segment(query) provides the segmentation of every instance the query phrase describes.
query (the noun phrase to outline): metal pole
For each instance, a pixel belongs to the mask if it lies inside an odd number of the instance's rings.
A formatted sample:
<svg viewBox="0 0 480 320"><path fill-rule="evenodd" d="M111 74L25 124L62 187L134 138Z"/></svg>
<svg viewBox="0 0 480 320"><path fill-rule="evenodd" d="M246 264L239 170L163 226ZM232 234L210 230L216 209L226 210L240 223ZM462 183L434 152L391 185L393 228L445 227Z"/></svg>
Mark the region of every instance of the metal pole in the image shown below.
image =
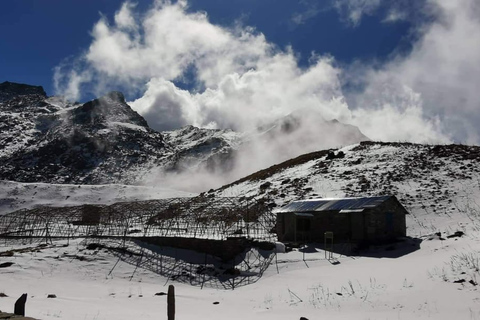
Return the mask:
<svg viewBox="0 0 480 320"><path fill-rule="evenodd" d="M175 292L174 287L173 285L169 285L167 297L167 314L168 320L174 320L175 318Z"/></svg>

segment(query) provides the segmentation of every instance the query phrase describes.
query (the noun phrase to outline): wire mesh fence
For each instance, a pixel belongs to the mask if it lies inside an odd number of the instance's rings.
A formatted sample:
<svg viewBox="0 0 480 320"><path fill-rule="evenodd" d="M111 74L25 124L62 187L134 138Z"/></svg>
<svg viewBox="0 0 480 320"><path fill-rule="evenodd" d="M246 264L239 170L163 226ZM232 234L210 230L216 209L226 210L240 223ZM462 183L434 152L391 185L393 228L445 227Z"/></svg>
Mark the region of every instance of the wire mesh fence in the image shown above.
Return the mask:
<svg viewBox="0 0 480 320"><path fill-rule="evenodd" d="M20 210L0 217L0 244L11 245L12 241L26 243L50 243L57 239L85 238L85 245L96 243L110 249L121 259L138 267L148 269L177 281L187 281L194 285L205 285L223 288L232 288L254 282L258 279L271 261L274 253L273 247L258 249L258 241L271 242L277 240L274 230L276 217L267 203L239 198L224 198L194 197L117 203L110 205L86 205L70 207L40 207L28 210ZM201 258L192 259L196 254L187 249L192 248L200 252ZM244 240L240 247L236 244L235 239ZM171 242L165 239L178 239Z"/></svg>

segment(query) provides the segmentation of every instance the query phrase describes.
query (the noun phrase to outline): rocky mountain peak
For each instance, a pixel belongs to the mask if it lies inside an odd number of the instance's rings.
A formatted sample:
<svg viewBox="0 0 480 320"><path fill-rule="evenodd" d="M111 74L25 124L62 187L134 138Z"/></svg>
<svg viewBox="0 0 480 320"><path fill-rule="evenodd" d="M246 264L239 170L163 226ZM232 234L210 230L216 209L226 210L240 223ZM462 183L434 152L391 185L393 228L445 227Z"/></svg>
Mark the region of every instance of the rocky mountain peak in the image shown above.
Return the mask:
<svg viewBox="0 0 480 320"><path fill-rule="evenodd" d="M88 102L77 108L73 112L73 117L72 119L74 123L82 125L89 124L95 124L109 122L114 122L129 123L141 126L147 128L148 125L145 119L136 112L126 103L124 95L120 92L112 91L100 98Z"/></svg>
<svg viewBox="0 0 480 320"><path fill-rule="evenodd" d="M29 95L39 95L45 97L47 96L42 86L34 86L30 85L11 82L6 81L0 84L0 102L7 101L15 97Z"/></svg>
<svg viewBox="0 0 480 320"><path fill-rule="evenodd" d="M131 109L121 92L111 92L102 97L83 104L71 104L59 98L47 97L41 87L7 83L3 83L0 92L5 100L0 102L0 179L27 182L81 183L85 184L98 183L127 182L132 183L141 178L142 174L150 168L163 165L170 154L161 134L149 128L144 118Z"/></svg>

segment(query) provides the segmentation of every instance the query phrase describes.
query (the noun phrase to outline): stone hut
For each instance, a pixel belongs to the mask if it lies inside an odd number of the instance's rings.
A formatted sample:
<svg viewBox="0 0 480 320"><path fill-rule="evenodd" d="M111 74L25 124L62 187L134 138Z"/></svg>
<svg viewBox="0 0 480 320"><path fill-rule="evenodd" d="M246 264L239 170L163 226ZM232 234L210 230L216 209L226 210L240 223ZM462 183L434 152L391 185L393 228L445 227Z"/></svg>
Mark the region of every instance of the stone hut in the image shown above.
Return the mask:
<svg viewBox="0 0 480 320"><path fill-rule="evenodd" d="M388 196L361 197L349 198L328 198L294 201L276 210L277 218L276 225L278 240L284 242L325 242L325 232L332 232L335 243L355 243L359 244L372 243L383 243L391 241L397 238L406 236L406 217L408 213L394 195Z"/></svg>

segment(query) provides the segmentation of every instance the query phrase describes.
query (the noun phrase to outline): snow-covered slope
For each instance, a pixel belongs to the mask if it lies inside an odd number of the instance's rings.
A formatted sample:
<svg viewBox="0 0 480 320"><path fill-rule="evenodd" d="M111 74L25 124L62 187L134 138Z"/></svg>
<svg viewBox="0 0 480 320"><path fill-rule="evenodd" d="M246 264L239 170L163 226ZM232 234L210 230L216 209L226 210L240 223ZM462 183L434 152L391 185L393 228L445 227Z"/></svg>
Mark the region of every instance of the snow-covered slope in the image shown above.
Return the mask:
<svg viewBox="0 0 480 320"><path fill-rule="evenodd" d="M343 197L391 194L396 195L400 201L411 213L408 233L413 236L438 231L438 224L432 223L433 219L442 225L443 230L461 228L460 223L480 227L480 200L480 166L480 147L460 145L441 145L435 146L406 143L364 142L337 150L332 149L304 155L262 170L212 192L216 196L242 196L259 199L266 198L274 207L281 206L293 200L323 197Z"/></svg>
<svg viewBox="0 0 480 320"><path fill-rule="evenodd" d="M0 181L0 215L15 211L21 209L30 209L39 206L73 206L85 204L112 204L118 202L158 199L195 196L197 194L176 190L162 186L138 186L114 184L98 185L48 184L50 183L27 183L7 181Z"/></svg>

